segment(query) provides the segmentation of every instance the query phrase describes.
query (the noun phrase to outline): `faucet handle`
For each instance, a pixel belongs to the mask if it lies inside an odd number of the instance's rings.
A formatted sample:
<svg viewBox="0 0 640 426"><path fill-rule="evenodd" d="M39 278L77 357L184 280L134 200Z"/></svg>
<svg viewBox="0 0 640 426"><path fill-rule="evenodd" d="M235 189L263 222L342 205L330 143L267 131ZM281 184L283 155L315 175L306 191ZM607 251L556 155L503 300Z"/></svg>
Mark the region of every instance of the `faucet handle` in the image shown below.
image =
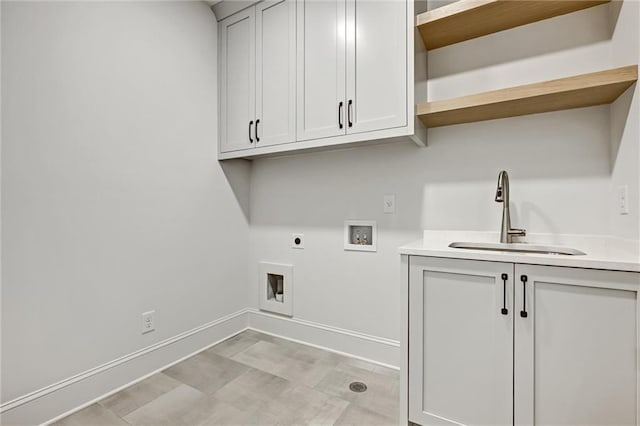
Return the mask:
<svg viewBox="0 0 640 426"><path fill-rule="evenodd" d="M524 229L513 229L513 228L508 230L508 234L512 236L526 236L526 230Z"/></svg>

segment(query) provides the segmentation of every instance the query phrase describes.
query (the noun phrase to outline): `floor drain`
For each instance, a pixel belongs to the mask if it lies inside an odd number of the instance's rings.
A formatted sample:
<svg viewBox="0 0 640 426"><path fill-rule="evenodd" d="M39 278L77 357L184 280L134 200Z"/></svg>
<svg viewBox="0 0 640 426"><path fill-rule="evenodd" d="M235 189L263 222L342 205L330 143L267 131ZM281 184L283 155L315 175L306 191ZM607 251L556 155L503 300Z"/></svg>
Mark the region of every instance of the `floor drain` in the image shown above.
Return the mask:
<svg viewBox="0 0 640 426"><path fill-rule="evenodd" d="M349 387L351 391L359 393L364 392L367 390L367 385L361 382L352 382L349 386Z"/></svg>

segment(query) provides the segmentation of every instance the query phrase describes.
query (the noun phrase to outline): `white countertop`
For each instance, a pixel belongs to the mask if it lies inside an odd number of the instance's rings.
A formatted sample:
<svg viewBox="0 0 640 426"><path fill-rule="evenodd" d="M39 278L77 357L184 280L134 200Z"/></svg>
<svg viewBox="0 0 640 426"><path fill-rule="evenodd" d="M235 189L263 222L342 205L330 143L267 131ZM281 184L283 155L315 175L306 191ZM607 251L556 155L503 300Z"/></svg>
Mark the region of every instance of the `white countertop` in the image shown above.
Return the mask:
<svg viewBox="0 0 640 426"><path fill-rule="evenodd" d="M571 255L537 254L451 248L447 246L452 242L499 242L499 234L487 232L447 231L424 231L423 239L410 243L399 248L399 254L438 257L544 265L623 271L640 272L640 241L597 236L534 234L517 240L520 243L531 243L574 248L583 251L587 255Z"/></svg>

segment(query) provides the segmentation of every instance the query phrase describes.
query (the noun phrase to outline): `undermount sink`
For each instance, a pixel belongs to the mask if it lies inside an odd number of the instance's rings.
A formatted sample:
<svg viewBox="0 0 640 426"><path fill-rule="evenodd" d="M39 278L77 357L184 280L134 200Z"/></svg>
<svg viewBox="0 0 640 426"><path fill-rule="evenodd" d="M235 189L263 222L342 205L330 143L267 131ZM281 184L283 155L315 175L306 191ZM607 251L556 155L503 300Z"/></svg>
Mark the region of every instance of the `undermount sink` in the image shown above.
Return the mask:
<svg viewBox="0 0 640 426"><path fill-rule="evenodd" d="M564 247L537 245L518 243L491 243L469 242L454 242L448 245L452 248L479 250L496 251L526 253L544 254L563 255L586 255L586 253L576 249Z"/></svg>

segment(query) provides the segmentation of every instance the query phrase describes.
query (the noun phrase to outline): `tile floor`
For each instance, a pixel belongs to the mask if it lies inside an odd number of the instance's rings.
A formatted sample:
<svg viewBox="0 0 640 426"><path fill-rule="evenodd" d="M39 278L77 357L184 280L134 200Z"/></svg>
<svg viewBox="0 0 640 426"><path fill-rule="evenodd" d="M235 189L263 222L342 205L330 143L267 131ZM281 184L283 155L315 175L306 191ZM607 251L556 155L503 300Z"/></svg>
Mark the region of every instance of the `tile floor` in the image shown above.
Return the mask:
<svg viewBox="0 0 640 426"><path fill-rule="evenodd" d="M397 371L253 331L246 331L55 423L55 426L172 425L396 425L399 414L399 376ZM349 390L349 384L354 381L364 382L369 387L365 393L355 393Z"/></svg>

